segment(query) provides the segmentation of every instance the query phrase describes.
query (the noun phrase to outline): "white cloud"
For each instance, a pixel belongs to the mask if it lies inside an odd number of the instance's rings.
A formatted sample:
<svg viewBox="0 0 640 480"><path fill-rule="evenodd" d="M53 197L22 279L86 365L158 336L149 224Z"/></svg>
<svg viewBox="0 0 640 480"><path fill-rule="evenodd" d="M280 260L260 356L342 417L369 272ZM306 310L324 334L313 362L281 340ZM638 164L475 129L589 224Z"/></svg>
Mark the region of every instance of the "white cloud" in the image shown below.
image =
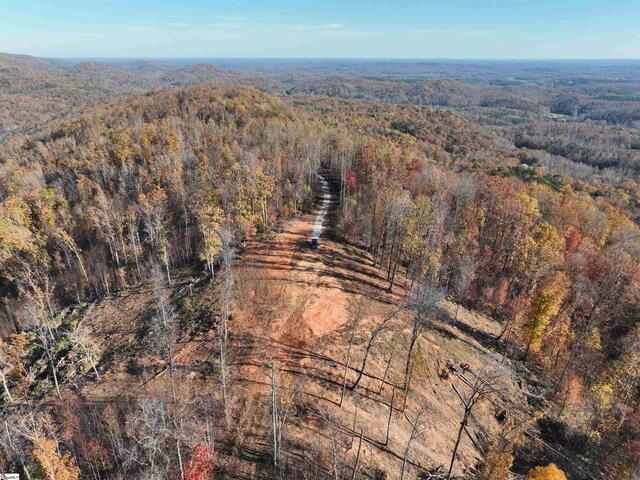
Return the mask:
<svg viewBox="0 0 640 480"><path fill-rule="evenodd" d="M416 29L409 29L406 31L412 35L410 36L419 36L423 34L437 34L474 35L478 35L491 34L496 32L494 30L484 29L475 29L453 28L420 28Z"/></svg>
<svg viewBox="0 0 640 480"><path fill-rule="evenodd" d="M311 31L334 30L341 30L345 28L345 25L341 23L329 23L320 25L316 24L282 24L281 26L287 29L294 31Z"/></svg>

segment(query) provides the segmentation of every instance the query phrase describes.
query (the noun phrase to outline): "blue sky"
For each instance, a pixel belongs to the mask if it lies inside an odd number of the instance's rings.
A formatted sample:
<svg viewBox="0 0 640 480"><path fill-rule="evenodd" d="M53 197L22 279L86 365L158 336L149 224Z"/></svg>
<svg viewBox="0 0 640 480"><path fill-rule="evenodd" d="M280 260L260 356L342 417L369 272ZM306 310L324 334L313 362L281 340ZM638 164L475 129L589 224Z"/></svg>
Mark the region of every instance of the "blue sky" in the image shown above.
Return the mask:
<svg viewBox="0 0 640 480"><path fill-rule="evenodd" d="M89 56L100 57L170 57L417 58L640 58L640 0L316 0L253 0L223 1L187 0L179 1L157 0L0 0L0 51L59 57Z"/></svg>

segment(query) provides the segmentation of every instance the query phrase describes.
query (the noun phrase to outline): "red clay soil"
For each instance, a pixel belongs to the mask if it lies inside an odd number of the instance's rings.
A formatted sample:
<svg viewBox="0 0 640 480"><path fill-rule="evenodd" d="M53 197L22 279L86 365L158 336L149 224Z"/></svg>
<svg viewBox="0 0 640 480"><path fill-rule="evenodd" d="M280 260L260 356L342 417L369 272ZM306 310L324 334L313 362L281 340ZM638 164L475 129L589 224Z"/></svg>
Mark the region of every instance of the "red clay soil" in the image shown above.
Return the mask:
<svg viewBox="0 0 640 480"><path fill-rule="evenodd" d="M422 410L422 426L409 451L409 466L404 478L416 478L419 469L449 464L463 409L451 385L465 389L459 376L445 365L464 371L460 365L474 373L499 372L501 393L479 404L462 439L454 472L461 476L478 464L482 456L478 448L504 428L495 417L504 409L511 411L513 423L526 403L515 382L512 370L500 363L501 355L490 348L489 336L498 332L499 326L491 320L460 308L458 327L450 322L454 306L445 301L437 317L418 343L413 360L412 376L408 395L402 390L411 314L406 310L395 316L388 329L375 340L361 382L353 392L347 387L344 399L340 402L353 315L359 307L362 314L355 333L346 385L350 386L356 380L370 332L407 297L402 285L389 292L384 269L374 268L371 256L360 249L322 237L317 251L308 247L314 216L308 215L287 223L282 233L248 242L234 269L236 279L235 304L229 326L230 393L238 415L252 416L252 422L235 441L268 455L271 447L270 418L271 364L278 369L278 393L281 403L307 406L292 413L284 434L290 449L310 447L318 451L330 452L327 417L333 417L338 439L340 463L347 473L355 458L358 442L354 435L363 430L364 440L360 463L363 472L386 471L389 478L397 478L411 427L409 422ZM101 381L85 385L84 394L92 398L110 396L128 389L140 394L153 394L166 386L168 374L159 360L139 353L135 331L153 306L151 287L144 287L101 302L85 317L99 338L99 350L118 359ZM181 389L206 389L219 380L204 367L217 362L217 338L212 321L210 328L182 340L176 348L175 362L181 375ZM193 295L193 302L215 311L215 281ZM193 282L194 271L182 271L163 294L167 299ZM127 371L125 356L136 356L147 367L142 374ZM395 408L390 422L389 441L385 442L391 397ZM251 477L257 470L245 463L236 467Z"/></svg>

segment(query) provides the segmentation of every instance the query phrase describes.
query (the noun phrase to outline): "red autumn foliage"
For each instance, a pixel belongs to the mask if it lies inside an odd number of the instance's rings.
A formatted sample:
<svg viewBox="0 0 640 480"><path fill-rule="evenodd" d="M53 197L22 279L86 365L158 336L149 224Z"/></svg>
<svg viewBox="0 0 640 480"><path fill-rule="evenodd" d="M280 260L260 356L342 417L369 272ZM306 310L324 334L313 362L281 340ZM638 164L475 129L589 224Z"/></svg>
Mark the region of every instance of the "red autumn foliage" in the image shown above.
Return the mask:
<svg viewBox="0 0 640 480"><path fill-rule="evenodd" d="M565 254L569 255L575 252L582 241L582 235L580 231L574 228L572 228L568 235L566 239L565 248Z"/></svg>
<svg viewBox="0 0 640 480"><path fill-rule="evenodd" d="M353 171L349 171L346 175L346 179L347 187L351 190L355 187L356 181L356 176L354 172Z"/></svg>
<svg viewBox="0 0 640 480"><path fill-rule="evenodd" d="M213 454L205 444L201 442L197 446L192 457L189 460L186 465L184 478L187 480L206 480L210 475L213 469Z"/></svg>

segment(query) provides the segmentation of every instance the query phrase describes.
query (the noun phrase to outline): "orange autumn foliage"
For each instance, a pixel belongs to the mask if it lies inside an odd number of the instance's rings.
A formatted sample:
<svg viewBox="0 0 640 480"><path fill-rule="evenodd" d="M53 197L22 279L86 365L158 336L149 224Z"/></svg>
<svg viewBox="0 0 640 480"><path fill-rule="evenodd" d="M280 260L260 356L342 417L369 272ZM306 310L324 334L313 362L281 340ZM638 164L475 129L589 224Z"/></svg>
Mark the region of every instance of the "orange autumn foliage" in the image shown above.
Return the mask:
<svg viewBox="0 0 640 480"><path fill-rule="evenodd" d="M80 473L78 468L73 458L67 453L59 454L55 441L37 434L33 441L33 455L41 467L43 475L46 480L78 480Z"/></svg>
<svg viewBox="0 0 640 480"><path fill-rule="evenodd" d="M555 464L552 463L544 467L540 466L529 470L528 476L528 480L567 480L567 478L563 471L558 468Z"/></svg>

